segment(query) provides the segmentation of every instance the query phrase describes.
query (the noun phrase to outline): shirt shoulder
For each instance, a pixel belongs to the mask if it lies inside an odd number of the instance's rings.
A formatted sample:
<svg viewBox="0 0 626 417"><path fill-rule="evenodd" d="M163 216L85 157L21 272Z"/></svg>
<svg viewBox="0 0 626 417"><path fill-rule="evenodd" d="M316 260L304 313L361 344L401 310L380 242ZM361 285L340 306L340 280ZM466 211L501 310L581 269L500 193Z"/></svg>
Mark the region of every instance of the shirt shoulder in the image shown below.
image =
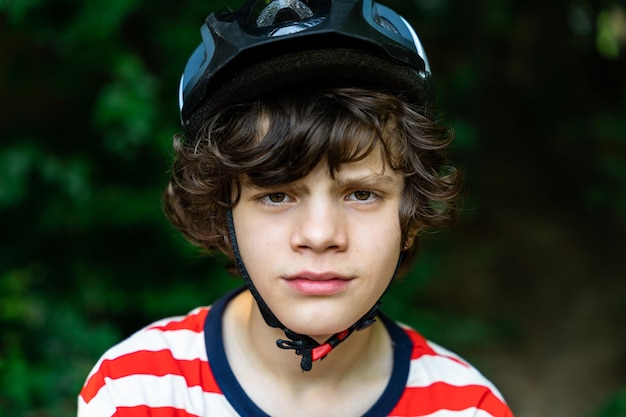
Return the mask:
<svg viewBox="0 0 626 417"><path fill-rule="evenodd" d="M487 417L514 417L501 394L495 386L473 366L456 354L427 339L415 330L404 325L400 325L411 341L411 355L409 373L404 393L393 411L390 415L398 417L422 416Z"/></svg>
<svg viewBox="0 0 626 417"><path fill-rule="evenodd" d="M215 381L206 355L204 325L210 307L199 307L184 316L171 317L152 323L105 352L89 374L78 398L78 417L125 415L136 417L149 416L157 409L165 415L195 416L208 415L228 415L228 412L207 414L207 409L225 406L220 390Z"/></svg>

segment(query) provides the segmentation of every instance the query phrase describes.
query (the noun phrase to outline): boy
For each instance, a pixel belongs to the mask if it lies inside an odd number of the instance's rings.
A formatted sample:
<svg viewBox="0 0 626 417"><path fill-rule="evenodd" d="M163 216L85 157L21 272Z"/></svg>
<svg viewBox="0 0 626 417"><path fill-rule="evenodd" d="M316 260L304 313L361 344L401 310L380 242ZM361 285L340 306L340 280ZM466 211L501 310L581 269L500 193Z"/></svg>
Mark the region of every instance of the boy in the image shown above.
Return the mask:
<svg viewBox="0 0 626 417"><path fill-rule="evenodd" d="M180 102L184 135L174 138L176 159L163 201L169 219L191 242L209 250L219 249L231 257L247 286L189 314L156 322L105 353L88 378L79 398L79 416L513 416L497 390L479 373L460 358L379 313L378 303L399 268L405 268L416 253L418 234L426 228L452 224L461 181L460 174L446 164L444 153L452 135L435 122L429 65L414 30L393 10L367 0L300 1L296 0L249 1L238 10L211 14L202 30L203 41L188 62L181 81Z"/></svg>

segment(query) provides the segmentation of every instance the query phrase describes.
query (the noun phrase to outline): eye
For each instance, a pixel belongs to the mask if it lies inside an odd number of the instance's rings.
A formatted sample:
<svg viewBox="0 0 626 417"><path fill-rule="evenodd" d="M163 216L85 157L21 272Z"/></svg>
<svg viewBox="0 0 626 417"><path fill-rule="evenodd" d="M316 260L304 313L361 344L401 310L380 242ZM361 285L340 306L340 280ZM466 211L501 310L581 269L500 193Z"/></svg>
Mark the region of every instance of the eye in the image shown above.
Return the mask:
<svg viewBox="0 0 626 417"><path fill-rule="evenodd" d="M272 204L276 204L283 203L288 201L288 195L285 193L278 192L274 192L272 193L266 194L262 199L267 202Z"/></svg>
<svg viewBox="0 0 626 417"><path fill-rule="evenodd" d="M361 201L368 201L372 200L376 198L376 196L373 192L365 190L359 190L352 192L348 197L348 199L352 200Z"/></svg>

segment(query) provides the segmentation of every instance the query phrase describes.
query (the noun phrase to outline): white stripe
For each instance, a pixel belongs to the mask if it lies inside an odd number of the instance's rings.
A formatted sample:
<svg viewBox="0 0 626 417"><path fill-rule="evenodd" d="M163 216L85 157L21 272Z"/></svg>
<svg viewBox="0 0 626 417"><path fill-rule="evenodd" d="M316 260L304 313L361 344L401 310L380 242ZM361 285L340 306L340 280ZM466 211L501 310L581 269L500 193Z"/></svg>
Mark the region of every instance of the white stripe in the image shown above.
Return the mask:
<svg viewBox="0 0 626 417"><path fill-rule="evenodd" d="M467 409L458 411L450 410L440 410L430 414L421 416L419 417L494 417L493 415L483 410L473 407ZM394 417L393 415L389 417Z"/></svg>
<svg viewBox="0 0 626 417"><path fill-rule="evenodd" d="M494 395L502 401L504 401L503 397L496 387L475 368L471 366L466 366L454 360L444 356L423 355L411 362L407 384L408 387L426 387L438 382L442 382L454 386L459 386L478 385L483 386L490 390Z"/></svg>
<svg viewBox="0 0 626 417"><path fill-rule="evenodd" d="M134 375L114 380L106 377L106 384L87 405L80 397L78 417L89 416L112 415L116 407L129 407L145 405L151 407L173 407L179 409L183 409L189 413L204 416L238 416L234 410L226 400L222 394L204 392L200 386L188 387L184 377L173 375L168 375L160 377L149 375Z"/></svg>
<svg viewBox="0 0 626 417"><path fill-rule="evenodd" d="M88 405L84 400L79 394L78 401L77 417L110 417L116 412L116 408L108 393L105 388L99 390L97 397L94 398L98 400L96 401L92 400Z"/></svg>
<svg viewBox="0 0 626 417"><path fill-rule="evenodd" d="M411 362L411 367L409 373L409 377L408 386L415 387L425 387L437 382L445 382L450 384L459 386L470 385L483 385L488 381L479 373L473 368L464 366L448 358L436 356L423 356Z"/></svg>
<svg viewBox="0 0 626 417"><path fill-rule="evenodd" d="M489 380L478 370L471 365L461 357L445 348L435 343L428 341L428 344L438 353L447 356L456 358L469 366L475 374L477 374L482 384L490 389L494 395L500 399L501 401L505 402L504 398L494 384Z"/></svg>
<svg viewBox="0 0 626 417"><path fill-rule="evenodd" d="M453 352L441 346L436 343L427 340L427 345L431 348L439 355L454 358L469 366L469 363L464 359L460 356Z"/></svg>

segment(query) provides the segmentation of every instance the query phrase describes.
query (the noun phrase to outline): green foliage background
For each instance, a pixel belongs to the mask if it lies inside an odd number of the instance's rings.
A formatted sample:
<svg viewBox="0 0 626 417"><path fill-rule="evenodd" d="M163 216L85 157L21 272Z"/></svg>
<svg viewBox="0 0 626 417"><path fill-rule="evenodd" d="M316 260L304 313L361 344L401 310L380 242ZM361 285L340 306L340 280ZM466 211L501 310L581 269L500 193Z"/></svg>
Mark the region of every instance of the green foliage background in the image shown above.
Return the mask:
<svg viewBox="0 0 626 417"><path fill-rule="evenodd" d="M210 303L226 290L241 284L223 271L221 258L203 258L168 226L160 210L160 192L167 179L172 135L178 130L177 83L186 59L200 40L198 30L207 14L221 6L223 1L67 0L0 0L0 416L57 417L75 414L76 395L87 373L104 350L150 321ZM388 313L421 329L426 335L476 361L499 385L514 408L523 409L530 397L513 391L518 385L490 359L527 361L547 338L554 337L571 347L585 339L605 334L612 351L626 353L624 329L606 327L626 319L625 267L626 189L626 22L624 5L613 1L556 0L551 2L508 0L417 0L384 2L402 12L417 28L429 54L446 122L455 128L458 138L451 157L468 173L468 195L462 222L453 230L425 236L420 261L408 277L393 287L383 306ZM625 416L626 358L599 374L607 388L587 402L590 411L579 415Z"/></svg>

